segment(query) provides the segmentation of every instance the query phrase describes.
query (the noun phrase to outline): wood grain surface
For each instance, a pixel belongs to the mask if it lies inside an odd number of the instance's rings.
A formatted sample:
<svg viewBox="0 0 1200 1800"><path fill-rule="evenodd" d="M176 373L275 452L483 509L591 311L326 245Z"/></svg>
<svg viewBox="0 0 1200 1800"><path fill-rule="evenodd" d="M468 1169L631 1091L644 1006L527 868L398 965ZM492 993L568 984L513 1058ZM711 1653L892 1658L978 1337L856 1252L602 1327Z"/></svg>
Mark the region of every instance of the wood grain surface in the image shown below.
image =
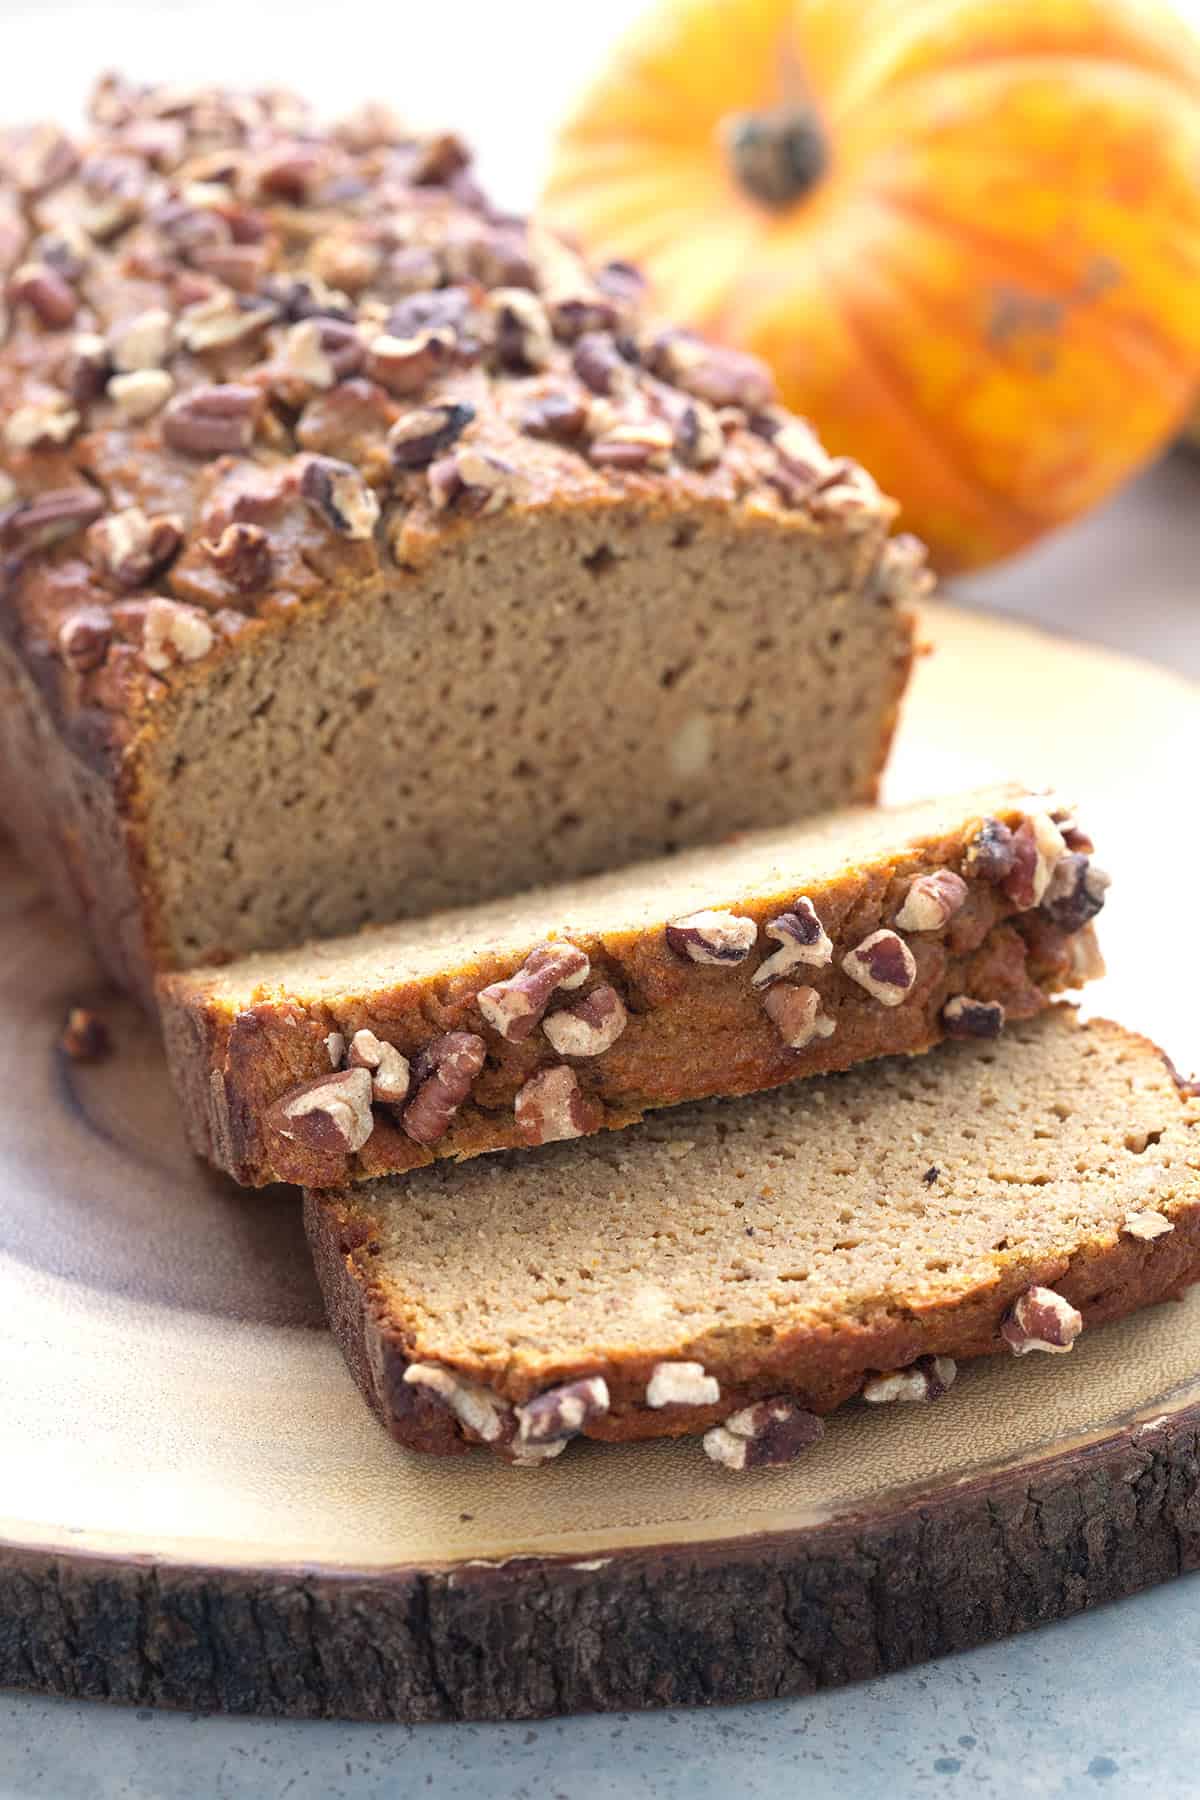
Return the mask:
<svg viewBox="0 0 1200 1800"><path fill-rule="evenodd" d="M8 859L0 873L0 1471L0 1683L137 1702L322 1716L477 1718L761 1697L852 1679L1073 1612L1200 1563L1200 1295L1084 1338L1072 1356L971 1367L935 1409L849 1407L793 1469L734 1479L692 1445L582 1446L537 1472L512 1471L484 1456L433 1462L401 1453L366 1414L325 1331L291 1191L238 1192L188 1158L151 1028L123 1003L99 992L85 953L46 907L36 881ZM1197 869L1188 793L1200 746L1197 694L1168 673L1013 626L937 609L888 784L895 800L1013 773L1076 796L1116 880L1101 926L1113 973L1089 1004L1159 1038L1181 1066L1200 1058L1195 989L1171 970L1172 894L1194 894ZM97 1066L70 1065L55 1048L62 1016L78 1000L95 1002L111 1021L117 1054Z"/></svg>

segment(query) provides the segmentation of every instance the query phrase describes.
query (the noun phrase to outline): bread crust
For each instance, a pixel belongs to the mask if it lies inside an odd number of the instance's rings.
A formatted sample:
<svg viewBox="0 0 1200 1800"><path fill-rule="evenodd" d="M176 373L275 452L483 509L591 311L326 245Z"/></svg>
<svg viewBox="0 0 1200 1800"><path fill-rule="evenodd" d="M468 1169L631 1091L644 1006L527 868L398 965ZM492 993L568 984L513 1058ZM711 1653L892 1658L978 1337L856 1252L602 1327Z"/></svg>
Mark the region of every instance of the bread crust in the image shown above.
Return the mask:
<svg viewBox="0 0 1200 1800"><path fill-rule="evenodd" d="M0 815L85 925L108 972L149 1000L154 973L231 953L220 940L185 947L164 888L172 757L181 718L307 622L400 589L424 606L451 558L477 543L483 559L493 518L675 526L690 532L706 521L779 544L781 557L824 545L846 594L877 610L883 656L848 800L874 798L914 652L910 601L929 586L921 555L909 539L884 547L895 509L857 465L831 457L777 407L762 365L645 321L633 271L592 270L538 228L493 214L475 186L457 139L418 139L387 123L320 131L292 96L198 93L190 102L108 79L93 101L94 134L80 144L15 131L0 142L0 266L18 295L0 365L0 676L12 713L4 735ZM418 426L430 414L470 422L427 457ZM224 394L214 440L196 406Z"/></svg>
<svg viewBox="0 0 1200 1800"><path fill-rule="evenodd" d="M455 1365L455 1372L518 1405L546 1387L587 1376L604 1376L611 1397L608 1413L584 1425L583 1435L614 1442L699 1434L755 1400L786 1394L807 1411L825 1416L859 1393L872 1372L905 1368L923 1356L970 1358L1011 1353L999 1330L1015 1301L1032 1285L1051 1288L1081 1313L1085 1328L1108 1323L1151 1304L1179 1296L1200 1277L1200 1182L1193 1174L1189 1194L1163 1208L1173 1230L1149 1241L1121 1234L1077 1244L1069 1254L1032 1260L1015 1258L989 1281L949 1302L898 1305L861 1317L807 1323L772 1337L766 1350L758 1333L725 1331L671 1345L671 1357L695 1359L720 1385L718 1403L653 1410L645 1402L647 1383L663 1347L619 1357L584 1357L531 1371L517 1356L499 1374L483 1362ZM409 1450L441 1455L461 1453L473 1446L454 1418L428 1391L404 1381L412 1353L373 1263L383 1225L372 1209L373 1189L366 1185L352 1190L305 1192L305 1226L332 1331L366 1400L392 1436ZM1153 1054L1177 1080L1169 1058L1152 1042L1109 1021L1092 1020L1080 1030L1119 1037L1130 1050ZM1200 1105L1187 1084L1177 1088L1181 1121L1200 1131Z"/></svg>

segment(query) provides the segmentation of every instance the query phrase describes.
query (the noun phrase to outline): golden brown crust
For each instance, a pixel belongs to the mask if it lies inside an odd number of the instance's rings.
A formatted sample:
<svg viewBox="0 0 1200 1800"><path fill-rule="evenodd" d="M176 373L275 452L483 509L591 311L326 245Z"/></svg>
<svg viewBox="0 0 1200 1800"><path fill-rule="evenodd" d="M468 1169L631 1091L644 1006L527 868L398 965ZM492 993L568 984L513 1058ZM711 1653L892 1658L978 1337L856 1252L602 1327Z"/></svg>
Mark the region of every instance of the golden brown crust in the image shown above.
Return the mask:
<svg viewBox="0 0 1200 1800"><path fill-rule="evenodd" d="M94 95L92 136L74 145L60 132L11 132L0 143L0 274L7 278L12 314L0 362L0 596L10 657L33 672L41 706L23 747L54 730L69 753L44 803L63 812L83 804L84 767L104 775L117 816L106 842L136 903L119 953L99 928L96 948L122 981L174 964L142 832L153 749L170 737L175 704L305 616L421 573L497 508L526 516L631 512L650 518L718 510L737 529L844 542L851 578L919 592L926 581L919 556L872 576L894 509L854 463L828 457L803 426L779 412L763 365L645 320L640 280L622 264L592 270L542 231L491 211L455 138L416 138L382 116L321 131L292 96L154 91L107 78ZM882 768L906 669L900 667L874 752ZM106 859L90 854L87 881L107 885ZM67 857L61 843L52 874L63 884Z"/></svg>
<svg viewBox="0 0 1200 1800"><path fill-rule="evenodd" d="M1122 1233L1104 1243L1080 1242L1068 1255L1016 1260L975 1289L949 1300L883 1308L872 1314L814 1322L764 1339L756 1332L717 1332L680 1352L695 1355L720 1386L719 1402L655 1410L645 1403L656 1354L589 1359L554 1372L558 1382L599 1374L609 1386L608 1414L585 1424L582 1434L609 1442L701 1433L757 1399L785 1394L809 1412L825 1415L859 1393L871 1372L906 1368L922 1357L970 1358L1011 1353L999 1329L1018 1297L1034 1285L1049 1288L1080 1312L1085 1328L1110 1322L1151 1304L1177 1297L1200 1277L1200 1192L1193 1177L1186 1193L1163 1208L1173 1229L1148 1240ZM373 1188L366 1186L339 1192L306 1191L305 1225L332 1330L366 1400L397 1442L414 1451L454 1455L473 1446L449 1411L425 1390L404 1381L411 1356L374 1259L385 1226L372 1210ZM515 1359L499 1373L485 1361L456 1371L520 1406L542 1385ZM1127 1046L1162 1060L1175 1083L1184 1123L1200 1131L1200 1111L1187 1083L1179 1084L1169 1059L1152 1041L1105 1020L1092 1020L1085 1031L1119 1037Z"/></svg>
<svg viewBox="0 0 1200 1800"><path fill-rule="evenodd" d="M572 1005L599 987L614 990L628 1012L628 1025L602 1055L568 1057L581 1089L586 1131L623 1129L651 1109L716 1095L741 1095L888 1054L926 1052L947 1033L943 1010L956 995L1001 1006L1009 1021L1031 1017L1056 993L1081 984L1072 953L1076 934L1039 909L1020 909L1002 885L967 866L982 822L969 797L960 828L945 835L914 837L898 814L894 850L817 887L798 865L793 888L735 900L738 914L755 924L758 950L737 967L701 965L673 948L661 924L618 932L570 932L591 963L585 987L557 1000ZM525 1082L563 1060L540 1029L521 1042L508 1042L480 1011L479 991L517 973L533 941L511 954L459 959L418 980L309 998L304 988L307 952L296 952L294 980L240 1011L206 971L165 977L158 989L169 1063L196 1150L248 1186L282 1180L323 1188L529 1143L513 1107ZM365 1028L415 1062L432 1039L445 1032L477 1033L487 1047L487 1063L439 1141L424 1144L406 1133L397 1107L376 1106L372 1133L358 1149L315 1148L281 1132L278 1108L293 1090L331 1072L330 1035L347 1043ZM791 980L811 984L834 1031L798 1049L789 1047L751 978L773 947L764 928L802 891L810 896L833 945L827 967L794 969ZM942 929L901 932L915 962L914 983L901 1005L885 1006L842 970L844 955L881 927L891 928L914 879L944 869L966 875L964 898ZM1027 811L1009 802L997 815L1004 830L1018 831ZM732 897L715 890L705 904L723 910Z"/></svg>

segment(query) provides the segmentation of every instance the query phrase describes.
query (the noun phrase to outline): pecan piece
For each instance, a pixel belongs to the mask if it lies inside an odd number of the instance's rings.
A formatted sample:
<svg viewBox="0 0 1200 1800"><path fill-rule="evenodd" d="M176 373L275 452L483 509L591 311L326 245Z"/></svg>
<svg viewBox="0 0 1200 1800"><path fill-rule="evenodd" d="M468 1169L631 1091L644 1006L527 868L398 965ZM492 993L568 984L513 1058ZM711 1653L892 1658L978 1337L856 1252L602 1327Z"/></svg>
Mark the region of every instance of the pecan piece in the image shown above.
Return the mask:
<svg viewBox="0 0 1200 1800"><path fill-rule="evenodd" d="M947 1037L959 1039L992 1039L999 1036L1004 1026L1006 1014L1003 1004L997 1001L978 1000L966 995L957 995L950 998L942 1009L941 1018Z"/></svg>
<svg viewBox="0 0 1200 1800"><path fill-rule="evenodd" d="M572 991L582 986L590 973L590 961L584 952L567 942L551 941L534 948L514 976L484 988L477 996L477 1005L485 1021L508 1042L525 1042L540 1022L552 995L558 989Z"/></svg>
<svg viewBox="0 0 1200 1800"><path fill-rule="evenodd" d="M628 1022L628 1012L619 994L609 984L597 987L574 1006L555 1012L544 1019L542 1031L557 1052L565 1056L595 1057L607 1051L623 1033Z"/></svg>
<svg viewBox="0 0 1200 1800"><path fill-rule="evenodd" d="M632 383L631 370L613 339L605 333L587 333L579 339L572 352L572 367L579 378L593 394L603 397L612 397L629 389Z"/></svg>
<svg viewBox="0 0 1200 1800"><path fill-rule="evenodd" d="M495 456L465 446L434 463L427 472L430 493L437 510L446 510L461 501L476 513L493 513L518 496L522 487L522 478L515 466Z"/></svg>
<svg viewBox="0 0 1200 1800"><path fill-rule="evenodd" d="M517 1128L528 1143L537 1145L584 1136L592 1122L575 1071L564 1064L540 1070L526 1082L515 1096L514 1109Z"/></svg>
<svg viewBox="0 0 1200 1800"><path fill-rule="evenodd" d="M843 958L842 967L846 974L882 1004L889 1007L901 1005L915 984L917 973L915 960L907 944L893 931L881 929L871 934Z"/></svg>
<svg viewBox="0 0 1200 1800"><path fill-rule="evenodd" d="M174 515L161 515L149 519L139 507L130 507L97 521L87 532L87 551L95 565L124 588L133 589L143 585L168 565L183 542L182 521Z"/></svg>
<svg viewBox="0 0 1200 1800"><path fill-rule="evenodd" d="M263 331L278 318L278 310L273 303L244 299L230 292L223 292L187 307L181 316L177 329L179 340L188 351L199 354L241 343Z"/></svg>
<svg viewBox="0 0 1200 1800"><path fill-rule="evenodd" d="M268 535L262 527L251 523L233 522L227 526L216 540L203 540L201 547L221 577L241 593L249 593L265 588L271 577L273 562Z"/></svg>
<svg viewBox="0 0 1200 1800"><path fill-rule="evenodd" d="M862 1390L862 1398L872 1404L895 1402L932 1402L943 1396L956 1379L957 1369L955 1361L948 1357L927 1355L919 1358L907 1367L875 1374L868 1379Z"/></svg>
<svg viewBox="0 0 1200 1800"><path fill-rule="evenodd" d="M107 393L122 420L127 423L139 423L159 412L170 398L174 390L174 379L166 370L146 369L113 376L107 383Z"/></svg>
<svg viewBox="0 0 1200 1800"><path fill-rule="evenodd" d="M1028 910L1041 902L1049 886L1053 870L1066 848L1060 832L1046 813L1038 811L1023 819L1013 836L1014 863L1003 883L1004 892L1019 910Z"/></svg>
<svg viewBox="0 0 1200 1800"><path fill-rule="evenodd" d="M1038 1350L1058 1354L1070 1351L1083 1326L1082 1316L1066 1299L1051 1289L1033 1285L1020 1296L1001 1324L1000 1335L1017 1356Z"/></svg>
<svg viewBox="0 0 1200 1800"><path fill-rule="evenodd" d="M1127 1213L1124 1218L1122 1229L1127 1234L1140 1240L1149 1241L1171 1232L1174 1228L1172 1222L1155 1210L1141 1210Z"/></svg>
<svg viewBox="0 0 1200 1800"><path fill-rule="evenodd" d="M785 1046L793 1050L802 1050L816 1040L830 1037L836 1030L836 1022L821 1012L821 996L812 987L781 984L771 987L763 997L763 1006L776 1028Z"/></svg>
<svg viewBox="0 0 1200 1800"><path fill-rule="evenodd" d="M445 1136L461 1104L467 1099L486 1058L486 1046L479 1036L465 1032L451 1032L438 1037L418 1057L412 1076L416 1091L404 1111L401 1122L407 1135L427 1148Z"/></svg>
<svg viewBox="0 0 1200 1800"><path fill-rule="evenodd" d="M512 1411L507 1402L487 1388L471 1381L438 1364L413 1362L405 1371L404 1382L432 1393L445 1405L465 1428L485 1443L495 1443L512 1432Z"/></svg>
<svg viewBox="0 0 1200 1800"><path fill-rule="evenodd" d="M633 472L645 468L664 469L668 466L674 445L674 435L669 425L657 419L634 420L615 422L591 442L589 454L594 464Z"/></svg>
<svg viewBox="0 0 1200 1800"><path fill-rule="evenodd" d="M341 1066L346 1050L345 1038L340 1032L332 1031L325 1036L324 1043L329 1059L331 1068L336 1070Z"/></svg>
<svg viewBox="0 0 1200 1800"><path fill-rule="evenodd" d="M59 1047L71 1061L85 1063L94 1063L108 1056L112 1048L111 1037L107 1026L100 1016L86 1008L72 1007L69 1011L59 1041Z"/></svg>
<svg viewBox="0 0 1200 1800"><path fill-rule="evenodd" d="M86 605L74 610L63 619L57 632L57 645L60 657L66 666L77 673L88 673L100 667L104 663L112 638L112 625L108 614L101 606Z"/></svg>
<svg viewBox="0 0 1200 1800"><path fill-rule="evenodd" d="M1012 871L1016 855L1010 828L994 817L984 818L978 833L966 849L964 856L964 868L969 876L997 884L1005 880Z"/></svg>
<svg viewBox="0 0 1200 1800"><path fill-rule="evenodd" d="M821 923L811 899L800 895L785 912L767 922L764 928L766 936L779 944L780 948L764 961L752 975L750 984L757 990L762 990L800 964L819 968L832 962L833 946Z"/></svg>
<svg viewBox="0 0 1200 1800"><path fill-rule="evenodd" d="M312 455L305 464L300 483L301 495L335 531L351 540L365 540L372 536L380 514L379 500L353 465L328 457Z"/></svg>
<svg viewBox="0 0 1200 1800"><path fill-rule="evenodd" d="M757 929L754 920L725 912L704 910L667 924L665 933L668 944L675 953L699 964L731 966L742 963L747 959L757 940Z"/></svg>
<svg viewBox="0 0 1200 1800"><path fill-rule="evenodd" d="M12 302L29 304L41 324L50 329L63 329L73 321L78 309L78 295L62 274L46 263L27 263L16 269L9 281L9 295Z"/></svg>
<svg viewBox="0 0 1200 1800"><path fill-rule="evenodd" d="M104 391L111 367L106 340L95 332L80 332L72 337L67 354L59 368L59 381L77 408L83 409L91 405Z"/></svg>
<svg viewBox="0 0 1200 1800"><path fill-rule="evenodd" d="M4 426L4 441L9 448L16 451L40 448L68 442L80 425L80 413L70 404L66 394L57 394L50 398L15 408L9 415Z"/></svg>
<svg viewBox="0 0 1200 1800"><path fill-rule="evenodd" d="M754 410L769 405L775 396L774 380L765 364L749 353L709 344L686 330L670 327L655 336L642 352L648 367L674 385L719 408L733 406Z"/></svg>
<svg viewBox="0 0 1200 1800"><path fill-rule="evenodd" d="M712 467L720 461L724 451L725 438L717 412L700 400L693 400L681 409L673 421L676 454L688 466L700 469Z"/></svg>
<svg viewBox="0 0 1200 1800"><path fill-rule="evenodd" d="M202 610L155 595L146 605L142 647L143 659L147 667L158 674L164 672L176 664L189 664L201 660L213 647L216 638L213 629Z"/></svg>
<svg viewBox="0 0 1200 1800"><path fill-rule="evenodd" d="M401 470L425 468L454 443L475 417L475 407L465 403L449 403L415 410L403 415L392 427L387 438L388 449L393 465Z"/></svg>
<svg viewBox="0 0 1200 1800"><path fill-rule="evenodd" d="M610 1408L609 1388L603 1377L593 1376L570 1382L544 1392L516 1408L517 1442L522 1445L560 1442L578 1435L594 1420L606 1416Z"/></svg>
<svg viewBox="0 0 1200 1800"><path fill-rule="evenodd" d="M521 415L521 429L531 436L565 442L572 442L582 437L586 429L588 416L587 408L579 397L566 390L550 390L539 395L527 405Z"/></svg>
<svg viewBox="0 0 1200 1800"><path fill-rule="evenodd" d="M375 1102L397 1105L407 1099L411 1088L411 1071L409 1062L395 1046L379 1038L370 1030L363 1028L354 1033L346 1057L348 1067L368 1069L372 1077L372 1097Z"/></svg>
<svg viewBox="0 0 1200 1800"><path fill-rule="evenodd" d="M493 290L488 296L487 305L493 321L495 353L502 367L517 372L531 372L545 367L554 355L554 342L545 308L535 294L518 287L504 287Z"/></svg>
<svg viewBox="0 0 1200 1800"><path fill-rule="evenodd" d="M267 1127L283 1137L323 1154L352 1154L364 1147L375 1125L371 1109L372 1088L371 1075L366 1069L356 1068L323 1075L298 1086L275 1102L265 1114Z"/></svg>
<svg viewBox="0 0 1200 1800"><path fill-rule="evenodd" d="M917 876L910 884L903 904L893 921L898 929L920 932L941 930L962 907L967 897L967 886L960 876L946 868Z"/></svg>
<svg viewBox="0 0 1200 1800"><path fill-rule="evenodd" d="M791 1400L783 1396L756 1402L732 1415L721 1425L706 1432L703 1439L704 1450L710 1459L735 1472L762 1467L785 1466L824 1436L823 1422L818 1416L804 1410Z"/></svg>
<svg viewBox="0 0 1200 1800"><path fill-rule="evenodd" d="M172 342L173 322L170 314L163 308L150 308L112 328L109 332L107 341L112 365L120 374L160 368L167 356Z"/></svg>
<svg viewBox="0 0 1200 1800"><path fill-rule="evenodd" d="M654 1365L646 1390L646 1404L654 1410L676 1405L701 1406L715 1404L720 1398L720 1387L717 1379L707 1374L702 1363L692 1361L663 1361Z"/></svg>
<svg viewBox="0 0 1200 1800"><path fill-rule="evenodd" d="M1098 914L1105 904L1106 891L1111 884L1110 876L1081 852L1069 852L1059 858L1052 871L1042 902L1042 910L1051 921L1065 931L1074 932L1080 929Z"/></svg>
<svg viewBox="0 0 1200 1800"><path fill-rule="evenodd" d="M252 443L264 398L258 389L238 384L217 384L194 388L174 399L164 412L162 427L164 440L169 446L186 454L201 457L248 451Z"/></svg>
<svg viewBox="0 0 1200 1800"><path fill-rule="evenodd" d="M427 329L410 338L400 338L384 333L373 339L366 352L366 370L368 375L396 397L407 397L417 394L447 368L453 359L457 340L452 330L443 327Z"/></svg>
<svg viewBox="0 0 1200 1800"><path fill-rule="evenodd" d="M81 485L71 488L47 490L30 499L16 502L0 513L0 540L7 548L43 549L89 525L103 513L105 504L102 495L93 487Z"/></svg>

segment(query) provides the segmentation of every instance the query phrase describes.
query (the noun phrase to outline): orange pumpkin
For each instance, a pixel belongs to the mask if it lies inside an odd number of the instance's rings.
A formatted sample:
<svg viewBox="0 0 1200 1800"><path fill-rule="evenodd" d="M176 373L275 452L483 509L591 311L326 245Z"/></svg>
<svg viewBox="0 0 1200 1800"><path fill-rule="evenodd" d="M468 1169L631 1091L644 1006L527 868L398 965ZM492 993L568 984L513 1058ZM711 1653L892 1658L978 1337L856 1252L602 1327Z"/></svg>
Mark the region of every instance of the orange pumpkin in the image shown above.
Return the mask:
<svg viewBox="0 0 1200 1800"><path fill-rule="evenodd" d="M665 0L629 38L563 131L545 199L545 214L598 254L636 259L646 266L663 312L758 353L774 366L786 402L813 419L831 449L861 457L947 567L973 566L1012 551L1096 503L1178 429L1195 394L1200 367L1200 48L1155 0Z"/></svg>

